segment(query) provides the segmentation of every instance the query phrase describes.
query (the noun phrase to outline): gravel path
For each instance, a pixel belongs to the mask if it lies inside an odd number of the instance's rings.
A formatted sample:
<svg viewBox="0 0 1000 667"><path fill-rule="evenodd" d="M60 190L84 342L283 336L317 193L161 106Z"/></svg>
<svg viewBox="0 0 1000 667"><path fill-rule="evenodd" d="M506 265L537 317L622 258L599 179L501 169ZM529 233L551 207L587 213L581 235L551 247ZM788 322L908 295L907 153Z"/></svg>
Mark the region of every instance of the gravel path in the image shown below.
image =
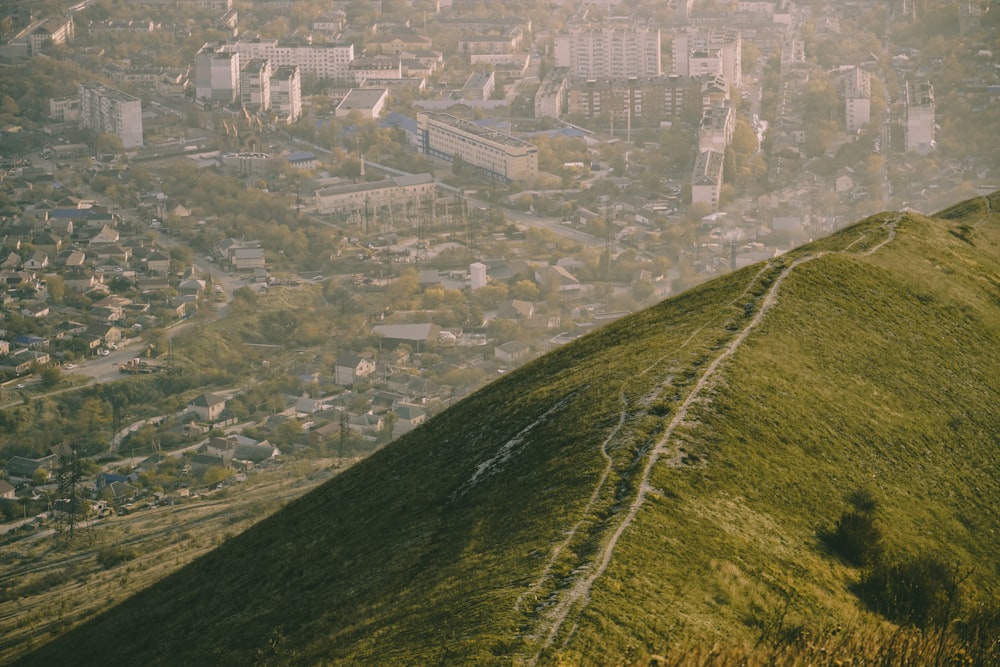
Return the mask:
<svg viewBox="0 0 1000 667"><path fill-rule="evenodd" d="M548 627L543 643L527 664L535 666L544 651L551 646L572 610L588 600L594 584L604 573L609 565L618 541L634 520L652 489L649 483L655 464L666 454L673 453L672 438L678 426L684 422L690 408L711 382L720 366L735 353L747 338L760 324L768 312L777 302L779 290L784 280L801 264L817 259L829 253L823 252L800 257L785 267L766 292L762 304L753 318L708 366L676 412L650 454L644 467L638 492L599 553L595 556L593 564L586 575L575 580L572 585L563 591L543 621ZM895 238L896 226L903 214L897 214L882 225L887 231L886 238L861 253L870 256ZM579 526L579 521L563 541L553 551L553 555L543 572L542 578L528 590L536 592L550 571L555 558L569 543ZM617 433L627 414L627 406L623 405L619 423L602 445L602 454L608 461L607 446ZM610 471L610 463L586 507L591 507ZM863 235L839 252L848 252L850 248L863 242L867 238ZM647 368L647 372L657 365L658 361ZM771 267L769 262L760 273ZM522 594L519 603L526 597ZM685 343L693 339L696 332Z"/></svg>

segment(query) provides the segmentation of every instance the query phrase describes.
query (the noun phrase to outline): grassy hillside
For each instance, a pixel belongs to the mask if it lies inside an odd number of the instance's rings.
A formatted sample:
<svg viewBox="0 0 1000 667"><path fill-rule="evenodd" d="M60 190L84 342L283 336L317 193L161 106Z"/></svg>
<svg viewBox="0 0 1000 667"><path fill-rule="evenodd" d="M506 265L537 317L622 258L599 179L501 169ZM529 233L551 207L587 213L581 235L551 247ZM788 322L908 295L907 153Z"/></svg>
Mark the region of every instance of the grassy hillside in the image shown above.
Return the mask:
<svg viewBox="0 0 1000 667"><path fill-rule="evenodd" d="M1000 535L995 531L1000 490L997 444L1000 432L1000 220L1000 196L965 203L934 218L890 213L875 216L819 242L711 282L561 348L498 381L185 568L23 659L24 665L135 663L155 665L198 664L648 664L657 654L702 665L716 643L716 665L749 653L762 664L798 659L821 644L833 653L886 650L928 661L958 645L903 631L858 598L866 570L838 557L820 537L859 496L881 532L886 564L931 557L952 566L958 580L942 624L950 630L968 628L976 603L1000 597Z"/></svg>

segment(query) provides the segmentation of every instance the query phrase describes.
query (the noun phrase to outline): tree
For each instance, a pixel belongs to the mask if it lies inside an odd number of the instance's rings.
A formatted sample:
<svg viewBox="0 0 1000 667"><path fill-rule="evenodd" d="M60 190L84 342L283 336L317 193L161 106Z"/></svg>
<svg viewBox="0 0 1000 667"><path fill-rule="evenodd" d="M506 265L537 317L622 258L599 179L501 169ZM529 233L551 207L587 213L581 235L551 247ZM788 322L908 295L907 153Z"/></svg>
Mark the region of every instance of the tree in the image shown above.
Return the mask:
<svg viewBox="0 0 1000 667"><path fill-rule="evenodd" d="M384 416L384 426L382 432L384 436L383 441L387 443L392 441L395 426L398 420L397 416L394 412L390 411Z"/></svg>
<svg viewBox="0 0 1000 667"><path fill-rule="evenodd" d="M530 280L519 280L510 288L510 295L512 298L530 301L539 298L540 291L536 283Z"/></svg>
<svg viewBox="0 0 1000 667"><path fill-rule="evenodd" d="M413 298L419 286L419 274L416 268L408 267L401 271L400 276L387 287L386 292L391 302L395 304L400 304L408 301Z"/></svg>
<svg viewBox="0 0 1000 667"><path fill-rule="evenodd" d="M233 476L233 471L229 468L221 466L211 466L204 471L203 478L204 483L211 486L227 480Z"/></svg>
<svg viewBox="0 0 1000 667"><path fill-rule="evenodd" d="M62 302L65 295L65 282L62 276L52 274L46 276L47 291L49 296L54 302L58 303Z"/></svg>
<svg viewBox="0 0 1000 667"><path fill-rule="evenodd" d="M59 386L62 381L62 372L58 365L51 364L44 367L41 372L41 380L43 385L47 388L53 388Z"/></svg>
<svg viewBox="0 0 1000 667"><path fill-rule="evenodd" d="M99 134L95 141L95 149L98 154L118 154L123 150L122 141L119 136L112 134Z"/></svg>
<svg viewBox="0 0 1000 667"><path fill-rule="evenodd" d="M232 305L235 313L250 313L255 311L258 297L256 292L252 289L246 286L242 286L233 292L233 300Z"/></svg>
<svg viewBox="0 0 1000 667"><path fill-rule="evenodd" d="M738 158L746 158L754 154L758 149L759 145L757 140L757 136L748 122L740 118L735 127L731 144Z"/></svg>

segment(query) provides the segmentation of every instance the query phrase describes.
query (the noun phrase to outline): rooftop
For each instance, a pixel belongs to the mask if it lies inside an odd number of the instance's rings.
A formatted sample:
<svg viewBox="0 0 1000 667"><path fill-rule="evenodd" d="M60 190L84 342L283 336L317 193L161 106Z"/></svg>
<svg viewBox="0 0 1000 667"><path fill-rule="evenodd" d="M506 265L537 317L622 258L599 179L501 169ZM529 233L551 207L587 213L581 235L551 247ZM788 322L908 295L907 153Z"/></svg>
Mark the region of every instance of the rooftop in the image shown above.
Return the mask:
<svg viewBox="0 0 1000 667"><path fill-rule="evenodd" d="M465 133L474 135L483 139L496 143L514 147L535 149L536 147L531 143L510 135L499 132L467 120L446 113L420 112L417 119L422 116Z"/></svg>

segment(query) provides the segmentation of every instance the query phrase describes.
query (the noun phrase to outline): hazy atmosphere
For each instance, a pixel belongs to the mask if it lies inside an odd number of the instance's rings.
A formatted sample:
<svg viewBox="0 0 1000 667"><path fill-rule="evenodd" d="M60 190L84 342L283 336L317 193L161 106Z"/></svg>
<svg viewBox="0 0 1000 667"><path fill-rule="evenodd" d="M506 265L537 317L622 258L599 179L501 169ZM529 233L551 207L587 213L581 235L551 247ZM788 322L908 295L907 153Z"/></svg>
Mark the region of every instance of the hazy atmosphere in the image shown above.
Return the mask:
<svg viewBox="0 0 1000 667"><path fill-rule="evenodd" d="M559 665L992 664L1000 659L1000 543L993 526L1000 501L1000 359L1000 3L935 0L495 2L450 0L0 0L0 535L0 664L105 664L112 659L149 664L434 664Z"/></svg>

